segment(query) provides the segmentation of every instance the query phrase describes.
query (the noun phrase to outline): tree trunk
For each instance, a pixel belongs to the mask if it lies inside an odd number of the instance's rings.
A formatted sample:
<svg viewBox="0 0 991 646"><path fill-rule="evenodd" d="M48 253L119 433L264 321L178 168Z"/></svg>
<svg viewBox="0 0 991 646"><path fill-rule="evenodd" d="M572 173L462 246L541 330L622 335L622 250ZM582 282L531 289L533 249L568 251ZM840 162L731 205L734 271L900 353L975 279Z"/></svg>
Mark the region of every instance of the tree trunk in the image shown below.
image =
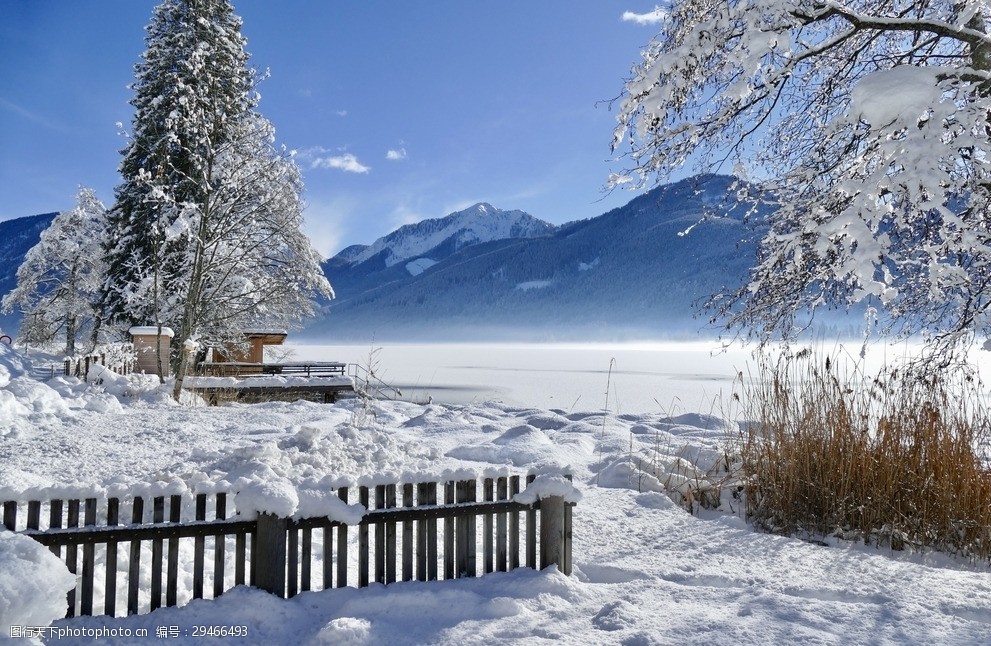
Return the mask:
<svg viewBox="0 0 991 646"><path fill-rule="evenodd" d="M179 403L185 375L189 367L189 358L194 350L187 346L187 340L184 338L179 350L180 359L175 374L175 382L173 392L173 398Z"/></svg>
<svg viewBox="0 0 991 646"><path fill-rule="evenodd" d="M102 330L103 316L97 311L94 316L92 332L90 338L90 344L89 344L91 351L95 351L98 344L100 331Z"/></svg>
<svg viewBox="0 0 991 646"><path fill-rule="evenodd" d="M65 322L66 334L66 346L65 350L66 354L71 356L75 354L76 319L74 315L68 315Z"/></svg>
<svg viewBox="0 0 991 646"><path fill-rule="evenodd" d="M157 323L156 348L156 356L158 373L160 384L164 384L166 371L165 370L165 362L163 361L162 346L161 340L162 338L162 324L159 320Z"/></svg>

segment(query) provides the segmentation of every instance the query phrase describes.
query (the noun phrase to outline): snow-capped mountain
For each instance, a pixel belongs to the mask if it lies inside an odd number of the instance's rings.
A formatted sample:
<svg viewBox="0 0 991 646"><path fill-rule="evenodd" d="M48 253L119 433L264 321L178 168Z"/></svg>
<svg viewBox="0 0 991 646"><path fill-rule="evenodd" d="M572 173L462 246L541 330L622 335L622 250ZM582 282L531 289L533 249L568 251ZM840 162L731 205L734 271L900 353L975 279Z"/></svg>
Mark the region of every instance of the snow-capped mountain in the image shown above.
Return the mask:
<svg viewBox="0 0 991 646"><path fill-rule="evenodd" d="M530 238L548 234L554 230L553 226L519 210L504 211L485 203L479 203L466 209L441 218L424 220L414 224L405 225L365 247L353 246L343 251L339 256L355 264L359 264L371 261L380 261L386 268L407 261L414 261L407 266L411 274L416 274L464 247L491 241L514 238Z"/></svg>
<svg viewBox="0 0 991 646"><path fill-rule="evenodd" d="M494 237L473 244L433 243L432 230L456 230L494 210L486 204L439 220L403 228L367 247L349 248L326 263L325 270L338 295L322 317L309 323L303 334L315 339L356 341L408 339L621 339L696 334L706 321L696 318L698 302L720 289L741 285L754 258L753 233L742 223L746 207L737 201L732 177L702 176L654 189L601 216L556 227L546 224L521 237ZM463 224L448 229L439 224L451 219Z"/></svg>
<svg viewBox="0 0 991 646"><path fill-rule="evenodd" d="M601 216L556 227L520 211L503 211L483 203L447 216L404 226L368 245L350 246L325 263L324 269L338 297L322 307L321 314L293 336L320 342L410 340L614 340L694 336L707 325L705 317L699 317L698 304L715 292L743 284L754 258L756 237L761 233L742 222L748 206L738 201L732 178L712 175L692 178L652 190ZM51 219L51 214L0 222L0 295L13 288L16 268ZM0 329L14 330L17 315L0 318Z"/></svg>

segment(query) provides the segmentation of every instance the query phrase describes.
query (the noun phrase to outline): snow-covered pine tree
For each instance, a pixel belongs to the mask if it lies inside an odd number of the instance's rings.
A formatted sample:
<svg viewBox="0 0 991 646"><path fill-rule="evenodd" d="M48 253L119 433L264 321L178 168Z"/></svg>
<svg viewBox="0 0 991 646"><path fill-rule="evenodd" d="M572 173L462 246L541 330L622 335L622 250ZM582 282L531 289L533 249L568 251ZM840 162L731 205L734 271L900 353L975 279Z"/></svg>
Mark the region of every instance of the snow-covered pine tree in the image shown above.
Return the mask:
<svg viewBox="0 0 991 646"><path fill-rule="evenodd" d="M777 204L748 284L740 290L716 296L710 303L716 315L762 339L796 333L796 311L861 303L878 306L886 330L928 333L937 351L991 330L991 86L991 5L982 0L688 0L665 4L662 32L651 42L624 88L613 145L632 166L613 181L638 186L664 178L674 169L691 162L708 173L721 167L761 181Z"/></svg>
<svg viewBox="0 0 991 646"><path fill-rule="evenodd" d="M79 336L88 331L94 342L99 323L97 303L105 271L102 246L106 239L107 224L105 207L90 188L79 188L74 208L58 214L47 229L42 232L39 242L29 250L17 271L17 287L3 298L2 311L7 314L17 308L24 315L17 335L23 343L49 343L60 334L64 334L66 354L74 354Z"/></svg>
<svg viewBox="0 0 991 646"><path fill-rule="evenodd" d="M256 72L249 67L240 20L227 0L165 0L155 8L142 61L136 67L133 131L120 168L123 178L111 216L113 244L106 249L109 268L103 301L110 319L125 325L155 323L175 328L179 348L192 339L211 342L236 340L238 331L246 326L288 325L311 312L311 298L332 293L308 239L302 233L301 179L292 157L275 147L273 126L257 113ZM181 389L182 353L171 357Z"/></svg>

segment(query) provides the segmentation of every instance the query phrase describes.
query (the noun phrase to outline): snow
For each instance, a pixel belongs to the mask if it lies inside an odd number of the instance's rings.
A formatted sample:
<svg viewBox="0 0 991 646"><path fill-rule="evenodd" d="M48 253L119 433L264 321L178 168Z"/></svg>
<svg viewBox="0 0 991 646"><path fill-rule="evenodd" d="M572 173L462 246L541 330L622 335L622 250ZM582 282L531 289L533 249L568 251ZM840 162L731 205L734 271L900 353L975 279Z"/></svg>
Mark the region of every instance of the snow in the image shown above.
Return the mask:
<svg viewBox="0 0 991 646"><path fill-rule="evenodd" d="M526 292L531 290L548 288L553 284L553 280L542 280L525 281L516 285L515 289Z"/></svg>
<svg viewBox="0 0 991 646"><path fill-rule="evenodd" d="M65 593L75 585L75 578L61 561L46 548L32 539L0 528L0 563L3 567L0 577L0 640L11 636L11 626L46 626L65 615Z"/></svg>
<svg viewBox="0 0 991 646"><path fill-rule="evenodd" d="M406 268L410 275L417 276L436 264L438 263L430 258L422 257L423 258L418 258L406 264Z"/></svg>
<svg viewBox="0 0 991 646"><path fill-rule="evenodd" d="M939 77L944 71L938 68L903 65L889 69L876 71L864 77L851 91L851 114L856 115L877 128L887 126L898 120L917 120L939 103L942 90L939 86ZM897 102L891 99L897 96Z"/></svg>
<svg viewBox="0 0 991 646"><path fill-rule="evenodd" d="M128 331L131 336L140 335L153 335L157 336L159 333L159 328L156 326L132 326ZM161 327L161 336L174 337L174 331L168 327Z"/></svg>
<svg viewBox="0 0 991 646"><path fill-rule="evenodd" d="M829 538L826 545L754 532L739 515L728 484L720 511L689 510L683 491L688 482L715 486L727 475L716 468L735 434L732 410L698 405L700 387L736 373L702 352L637 351L655 361L666 361L665 374L712 374L694 383L695 398L653 381L653 399L685 401L680 411L666 411L644 399L604 397L606 388L629 393L639 370L608 372L595 355L597 389L587 392L573 374L584 351L576 346L553 353L531 350L561 387L576 383L567 404L546 405L537 392L527 404L532 383L506 363L500 387L520 386L502 401L478 400L455 404L347 400L331 406L302 401L208 407L192 396L178 406L155 380L136 375L120 383L104 374L100 383L61 378L42 383L32 379L32 359L0 345L0 374L11 375L0 389L0 402L9 401L0 439L0 500L119 494L163 495L238 490L232 504L245 515L266 512L303 517L323 515L353 524L365 511L336 497L337 487L477 475L538 474L518 499L562 494L578 501L573 513L574 575L527 570L433 583L413 582L303 593L287 601L242 585L215 599L191 601L192 557L180 555L179 606L133 616L60 619L68 574L48 550L23 537L0 531L0 627L52 625L47 643L92 643L97 630L102 644L132 644L140 631L173 630L169 643L198 643L193 626L244 626L248 636L229 643L358 644L432 644L561 642L567 644L985 644L991 619L991 586L987 564L958 561L942 555L881 550ZM434 360L439 364L480 365L469 346L433 349ZM688 380L666 378L672 388ZM518 356L497 348L491 355ZM104 593L97 582L97 608ZM386 348L380 360L395 360Z"/></svg>
<svg viewBox="0 0 991 646"><path fill-rule="evenodd" d="M233 377L213 377L199 376L187 377L184 382L185 386L190 387L234 388L238 386L261 387L274 387L291 388L295 386L320 385L332 385L343 386L352 384L352 380L347 377L317 377L269 375L258 375L240 379Z"/></svg>
<svg viewBox="0 0 991 646"><path fill-rule="evenodd" d="M546 233L552 227L519 210L504 211L483 203L479 203L471 207L439 219L427 219L415 224L403 226L392 233L377 240L353 256L353 263L358 264L385 252L385 266L392 266L424 255L447 241L453 241L455 249L468 245L514 237L530 237ZM407 264L407 269L413 272Z"/></svg>

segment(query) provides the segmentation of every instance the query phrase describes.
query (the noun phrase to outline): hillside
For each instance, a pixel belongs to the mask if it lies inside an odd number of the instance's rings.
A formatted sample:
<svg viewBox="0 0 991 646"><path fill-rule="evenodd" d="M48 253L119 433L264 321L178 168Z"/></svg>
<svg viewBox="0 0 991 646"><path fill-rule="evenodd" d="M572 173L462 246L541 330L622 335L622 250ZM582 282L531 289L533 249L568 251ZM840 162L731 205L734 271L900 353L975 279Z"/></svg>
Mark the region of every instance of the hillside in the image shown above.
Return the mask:
<svg viewBox="0 0 991 646"><path fill-rule="evenodd" d="M418 340L609 340L696 336L706 325L705 317L697 317L699 302L716 291L742 283L754 256L753 231L743 224L745 206L737 202L729 176L701 176L654 189L599 217L555 226L521 211L504 211L483 202L444 217L406 225L372 243L348 247L323 265L337 295L295 336L325 341ZM48 214L0 222L0 294L14 288L16 267L55 214ZM17 315L0 316L0 328L14 331Z"/></svg>
<svg viewBox="0 0 991 646"><path fill-rule="evenodd" d="M16 272L28 250L40 241L40 236L58 213L48 213L0 222L0 298L16 287ZM0 330L12 332L16 329L20 317L16 314L0 315Z"/></svg>
<svg viewBox="0 0 991 646"><path fill-rule="evenodd" d="M387 237L362 251L348 250L327 262L325 268L338 296L326 309L327 315L309 324L303 334L315 337L364 341L371 339L598 339L611 340L663 336L692 336L705 322L694 317L697 301L726 286L736 286L744 279L753 256L753 245L744 241L743 206L735 201L729 177L705 176L654 189L601 216L539 231L539 235L498 239L464 246L445 256L404 254L402 263L381 261L391 253Z"/></svg>

